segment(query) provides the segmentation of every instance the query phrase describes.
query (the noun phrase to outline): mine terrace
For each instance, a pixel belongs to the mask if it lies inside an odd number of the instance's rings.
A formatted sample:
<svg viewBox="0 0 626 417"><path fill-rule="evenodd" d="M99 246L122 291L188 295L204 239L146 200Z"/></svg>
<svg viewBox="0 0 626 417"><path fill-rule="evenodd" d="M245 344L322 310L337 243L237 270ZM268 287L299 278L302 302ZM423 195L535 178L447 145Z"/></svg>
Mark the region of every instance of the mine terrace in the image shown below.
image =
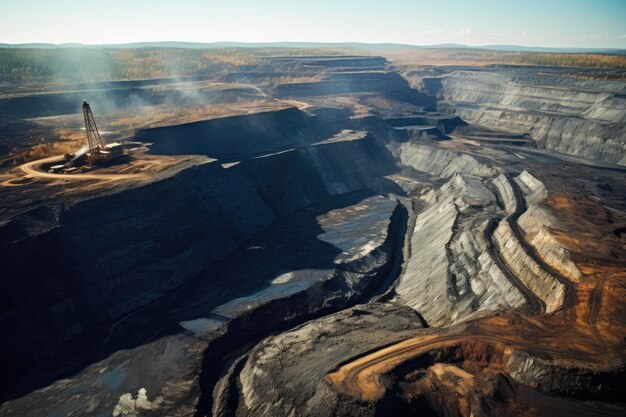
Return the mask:
<svg viewBox="0 0 626 417"><path fill-rule="evenodd" d="M313 53L297 55L263 55L252 64L204 76L168 77L4 89L0 93L0 215L2 416L114 415L213 416L544 415L623 416L626 306L626 74L619 70L523 65L421 65L402 56Z"/></svg>

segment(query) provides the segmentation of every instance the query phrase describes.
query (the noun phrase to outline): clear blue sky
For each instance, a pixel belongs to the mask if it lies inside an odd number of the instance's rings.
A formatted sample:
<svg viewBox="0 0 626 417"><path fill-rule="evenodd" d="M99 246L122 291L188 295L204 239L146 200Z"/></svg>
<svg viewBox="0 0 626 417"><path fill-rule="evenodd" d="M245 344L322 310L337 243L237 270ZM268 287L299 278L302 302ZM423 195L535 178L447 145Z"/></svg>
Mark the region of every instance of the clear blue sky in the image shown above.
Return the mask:
<svg viewBox="0 0 626 417"><path fill-rule="evenodd" d="M0 0L0 43L46 42L53 43L77 42L89 44L168 40L202 42L226 41L263 42L279 41L362 42L388 42L414 44L430 44L451 42L473 45L496 44L513 44L534 46L583 47L626 47L626 0L465 0L389 0L385 1L357 0L97 0Z"/></svg>

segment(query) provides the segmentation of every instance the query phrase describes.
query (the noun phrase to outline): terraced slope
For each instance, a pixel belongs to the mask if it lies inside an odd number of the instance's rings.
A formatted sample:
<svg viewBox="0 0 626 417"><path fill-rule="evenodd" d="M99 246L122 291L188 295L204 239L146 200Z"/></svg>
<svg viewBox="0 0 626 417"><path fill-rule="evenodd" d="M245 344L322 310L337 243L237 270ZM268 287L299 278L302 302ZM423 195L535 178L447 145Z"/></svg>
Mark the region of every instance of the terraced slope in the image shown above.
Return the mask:
<svg viewBox="0 0 626 417"><path fill-rule="evenodd" d="M392 415L483 416L624 415L626 300L626 180L620 162L625 118L616 84L574 78L550 68L439 68L401 70L421 91L415 90L380 56L291 56L263 58L257 68L177 84L158 81L94 86L108 91L118 87L183 94L201 85L221 90L244 89L225 112L206 114L184 104L176 110L186 115L127 127L136 147L131 155L113 163L58 175L46 171L51 159L37 160L0 170L0 313L1 416L63 415L142 416L387 416ZM53 126L69 126L80 114L32 119ZM550 148L596 160L557 154ZM77 86L75 94L93 90L88 86Z"/></svg>
<svg viewBox="0 0 626 417"><path fill-rule="evenodd" d="M626 166L626 99L624 83L620 81L588 80L571 77L565 69L536 67L516 67L474 68L452 67L439 69L440 75L434 78L416 71L405 70L406 77L416 86L421 84L424 90L438 97L440 110L451 112L468 122L500 131L528 134L542 147L562 153Z"/></svg>

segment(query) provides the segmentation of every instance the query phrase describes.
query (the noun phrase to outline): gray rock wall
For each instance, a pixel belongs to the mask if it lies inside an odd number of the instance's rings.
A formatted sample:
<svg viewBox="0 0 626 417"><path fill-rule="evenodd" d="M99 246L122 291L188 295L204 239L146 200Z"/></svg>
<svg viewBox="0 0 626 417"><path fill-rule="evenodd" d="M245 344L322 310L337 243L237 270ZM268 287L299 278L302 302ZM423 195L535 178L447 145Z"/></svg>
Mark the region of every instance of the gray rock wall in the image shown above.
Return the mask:
<svg viewBox="0 0 626 417"><path fill-rule="evenodd" d="M407 267L396 288L399 302L420 312L430 327L439 327L462 322L489 312L520 306L524 303L524 298L508 279L495 261L487 236L488 220L497 214L496 197L484 183L482 178L470 175L456 174L437 191L427 197L433 204L417 216L411 239L412 257L408 260Z"/></svg>
<svg viewBox="0 0 626 417"><path fill-rule="evenodd" d="M206 266L222 259L243 242L273 222L276 217L335 195L368 188L378 174L393 168L390 155L369 136L359 140L330 143L258 159L227 169L215 162L190 168L176 175L139 188L129 189L116 194L75 203L69 202L56 219L42 231L29 230L30 235L3 247L0 256L3 273L12 280L2 280L2 310L0 326L8 341L4 346L5 357L20 358L28 362L52 355L70 340L103 323L109 323L145 305L194 276ZM24 341L29 341L27 350Z"/></svg>
<svg viewBox="0 0 626 417"><path fill-rule="evenodd" d="M337 116L341 116L343 112L337 109L328 109L318 112L320 116L312 116L295 108L288 108L283 110L263 112L250 115L233 116L189 123L141 130L135 136L136 140L152 143L150 153L173 155L206 155L224 162L245 160L250 156L280 151L306 145L323 140L340 130L336 125L342 125Z"/></svg>
<svg viewBox="0 0 626 417"><path fill-rule="evenodd" d="M390 144L390 148L403 165L407 165L419 171L423 171L435 176L449 178L455 174L461 172L486 177L493 177L499 174L498 170L483 163L469 155L448 150L436 147L409 142L399 144L395 143Z"/></svg>
<svg viewBox="0 0 626 417"><path fill-rule="evenodd" d="M626 100L624 82L618 81L581 80L555 72L546 74L543 69L496 68L471 70L453 70L442 75L437 84L428 79L423 81L424 85L436 85L441 108L456 114L468 122L503 131L530 134L540 146L563 153L626 166Z"/></svg>

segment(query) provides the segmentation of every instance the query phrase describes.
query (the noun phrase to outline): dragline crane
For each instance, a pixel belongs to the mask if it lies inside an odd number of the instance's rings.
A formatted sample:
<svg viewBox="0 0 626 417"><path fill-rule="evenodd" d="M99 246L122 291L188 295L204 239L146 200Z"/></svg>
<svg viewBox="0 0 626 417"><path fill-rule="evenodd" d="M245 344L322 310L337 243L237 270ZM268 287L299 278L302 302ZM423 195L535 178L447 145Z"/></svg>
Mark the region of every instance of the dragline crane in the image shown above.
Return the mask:
<svg viewBox="0 0 626 417"><path fill-rule="evenodd" d="M104 144L97 127L91 108L87 102L83 102L82 106L86 133L86 144L74 154L65 154L66 163L62 165L55 165L50 168L50 172L73 172L86 161L89 166L93 166L101 162L111 161L121 157L126 154L125 149L125 145L121 143L116 143Z"/></svg>
<svg viewBox="0 0 626 417"><path fill-rule="evenodd" d="M88 151L87 156L87 160L90 165L102 160L109 159L110 153L106 148L99 134L93 114L89 105L86 101L82 105L85 124Z"/></svg>

